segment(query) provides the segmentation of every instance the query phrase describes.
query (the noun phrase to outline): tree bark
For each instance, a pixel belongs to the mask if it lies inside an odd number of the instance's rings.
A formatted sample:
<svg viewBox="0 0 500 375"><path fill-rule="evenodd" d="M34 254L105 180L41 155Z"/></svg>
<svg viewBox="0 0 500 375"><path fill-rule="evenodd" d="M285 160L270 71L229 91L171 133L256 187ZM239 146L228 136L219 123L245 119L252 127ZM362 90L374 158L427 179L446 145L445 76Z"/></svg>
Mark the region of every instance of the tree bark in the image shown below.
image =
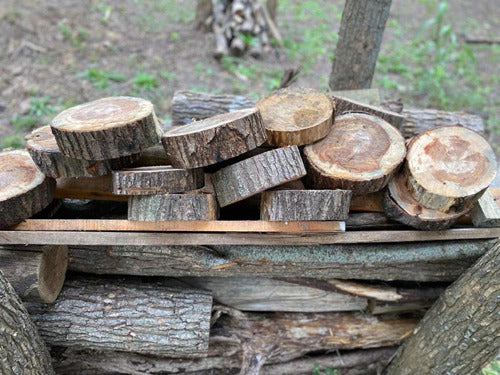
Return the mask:
<svg viewBox="0 0 500 375"><path fill-rule="evenodd" d="M369 88L371 84L386 22L388 18L391 4L391 0L365 0L361 1L351 0L346 0L342 18L336 50L329 82L331 90L341 90Z"/></svg>
<svg viewBox="0 0 500 375"><path fill-rule="evenodd" d="M500 322L498 318L500 311L500 243L497 243L454 283L445 292L427 313L411 336L407 338L388 370L388 375L423 374L455 374L459 375L478 374L482 368L497 355L500 344Z"/></svg>
<svg viewBox="0 0 500 375"><path fill-rule="evenodd" d="M5 375L26 374L49 375L54 374L49 353L34 324L13 288L0 271L0 351L1 355L0 366L0 372Z"/></svg>

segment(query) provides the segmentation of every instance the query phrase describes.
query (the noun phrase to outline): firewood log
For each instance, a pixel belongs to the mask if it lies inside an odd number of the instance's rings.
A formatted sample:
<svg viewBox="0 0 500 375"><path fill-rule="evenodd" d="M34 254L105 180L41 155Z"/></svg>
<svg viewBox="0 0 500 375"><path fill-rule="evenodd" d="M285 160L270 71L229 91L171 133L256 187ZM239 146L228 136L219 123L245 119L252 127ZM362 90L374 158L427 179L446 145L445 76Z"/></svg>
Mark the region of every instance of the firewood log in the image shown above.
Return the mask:
<svg viewBox="0 0 500 375"><path fill-rule="evenodd" d="M500 199L496 200L489 188L479 199L476 203L471 211L471 215L473 224L477 227L500 226Z"/></svg>

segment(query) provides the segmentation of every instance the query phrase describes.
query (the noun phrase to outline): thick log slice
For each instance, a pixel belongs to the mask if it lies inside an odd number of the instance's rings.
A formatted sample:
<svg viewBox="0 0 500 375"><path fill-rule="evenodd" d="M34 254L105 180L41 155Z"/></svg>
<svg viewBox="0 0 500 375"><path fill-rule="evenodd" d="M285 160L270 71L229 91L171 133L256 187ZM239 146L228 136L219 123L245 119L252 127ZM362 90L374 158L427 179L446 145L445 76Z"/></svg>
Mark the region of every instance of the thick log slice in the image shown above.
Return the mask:
<svg viewBox="0 0 500 375"><path fill-rule="evenodd" d="M47 207L52 201L55 188L55 180L47 177L39 170L32 160L29 154L26 150L15 150L0 152L0 227L7 227L15 224L27 218Z"/></svg>
<svg viewBox="0 0 500 375"><path fill-rule="evenodd" d="M393 174L404 160L406 150L404 139L398 130L383 120L366 114L350 114L336 118L331 130L327 137L314 144L304 147L304 154L307 162L309 183L315 188L324 189L339 189L352 190L354 194L365 194L380 190L385 186Z"/></svg>
<svg viewBox="0 0 500 375"><path fill-rule="evenodd" d="M289 88L276 91L269 96L258 101L255 107L260 110L267 133L268 143L274 146L303 145L313 143L325 137L330 131L334 113L334 107L332 101L324 94L315 90L304 88Z"/></svg>
<svg viewBox="0 0 500 375"><path fill-rule="evenodd" d="M50 125L60 150L66 156L79 159L94 160L106 160L139 153L143 150L159 142L158 136L161 131L158 126L158 122L151 102L139 98L129 97L108 97L70 108L62 112L53 119Z"/></svg>
<svg viewBox="0 0 500 375"><path fill-rule="evenodd" d="M262 192L261 205L261 220L279 221L318 220L346 220L348 217L350 200L352 193L350 190L277 190Z"/></svg>
<svg viewBox="0 0 500 375"><path fill-rule="evenodd" d="M133 196L129 197L128 216L128 220L145 221L191 220L216 220L218 217L218 206L214 194L165 194L163 195L155 195Z"/></svg>
<svg viewBox="0 0 500 375"><path fill-rule="evenodd" d="M297 145L268 151L224 168L211 175L212 182L216 193L219 204L222 207L242 200L263 191L290 181L299 179L306 174L305 168L303 163Z"/></svg>
<svg viewBox="0 0 500 375"><path fill-rule="evenodd" d="M408 147L406 168L408 188L415 200L425 207L448 213L457 213L471 207L479 198L495 178L497 171L497 163L493 149L484 138L477 133L461 126L445 126L426 131L413 138Z"/></svg>
<svg viewBox="0 0 500 375"><path fill-rule="evenodd" d="M37 166L45 175L53 178L72 177L94 177L109 174L114 169L120 169L131 165L139 159L140 154L134 154L109 160L87 160L68 157L62 154L49 125L36 129L26 137L26 146L33 160Z"/></svg>
<svg viewBox="0 0 500 375"><path fill-rule="evenodd" d="M444 213L440 211L424 207L416 201L407 189L407 182L404 175L400 173L389 182L387 190L384 195L382 203L386 214L389 218L409 226L422 230L443 230L448 228L455 224L461 216L467 213L469 209L460 212L448 213Z"/></svg>
<svg viewBox="0 0 500 375"><path fill-rule="evenodd" d="M257 109L253 108L218 115L180 127L176 127L162 135L162 142L169 159L174 167L183 168L194 168L206 166L226 160L252 150L265 142L267 138L260 113Z"/></svg>
<svg viewBox="0 0 500 375"><path fill-rule="evenodd" d="M144 167L122 170L113 172L113 193L123 195L148 195L168 193L178 193L198 189L204 187L204 174L202 169L177 169L170 166L152 166L150 167Z"/></svg>

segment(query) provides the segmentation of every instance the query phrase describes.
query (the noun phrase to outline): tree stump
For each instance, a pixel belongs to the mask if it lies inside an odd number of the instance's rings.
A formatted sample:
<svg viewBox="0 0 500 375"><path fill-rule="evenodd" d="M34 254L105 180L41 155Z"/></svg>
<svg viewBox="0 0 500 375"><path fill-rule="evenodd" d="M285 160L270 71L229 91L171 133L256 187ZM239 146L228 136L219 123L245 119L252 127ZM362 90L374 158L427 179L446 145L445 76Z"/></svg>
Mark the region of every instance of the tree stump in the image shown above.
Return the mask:
<svg viewBox="0 0 500 375"><path fill-rule="evenodd" d="M158 135L161 131L158 126L158 122L151 102L139 98L129 97L109 97L90 102L67 109L55 117L50 124L60 150L66 156L78 159L95 160L106 160L139 153L143 150L158 143L159 139Z"/></svg>
<svg viewBox="0 0 500 375"><path fill-rule="evenodd" d="M109 174L114 169L120 169L131 165L139 159L140 154L134 154L109 160L91 160L77 159L65 156L60 151L55 138L49 125L36 129L26 137L26 146L33 160L37 166L46 176L54 178L71 177L94 177Z"/></svg>
<svg viewBox="0 0 500 375"><path fill-rule="evenodd" d="M214 194L165 194L163 195L155 195L133 196L129 198L128 215L128 220L145 221L191 220L216 220L218 217L218 206Z"/></svg>
<svg viewBox="0 0 500 375"><path fill-rule="evenodd" d="M218 115L204 120L194 122L185 126L173 128L162 136L162 142L169 159L175 168L194 168L206 166L217 163L242 154L255 148L265 142L267 138L260 113L257 109L252 108Z"/></svg>
<svg viewBox="0 0 500 375"><path fill-rule="evenodd" d="M26 150L14 150L0 153L0 228L14 225L40 211L49 205L52 201L55 188L55 180L47 177L39 170L32 160L29 154Z"/></svg>
<svg viewBox="0 0 500 375"><path fill-rule="evenodd" d="M407 160L405 171L407 175L408 189L415 200L425 207L441 211L445 213L454 213L463 211L471 207L479 198L494 179L497 172L497 164L494 151L485 139L475 132L460 126L444 126L426 131L413 138L408 147Z"/></svg>
<svg viewBox="0 0 500 375"><path fill-rule="evenodd" d="M332 124L334 113L334 109L332 101L324 94L315 90L304 88L290 88L278 90L274 92L269 96L258 101L256 105L260 112L267 132L268 144L274 146L303 145L313 143L325 137L329 132Z"/></svg>
<svg viewBox="0 0 500 375"><path fill-rule="evenodd" d="M210 176L221 208L233 203L237 202L271 188L293 180L299 179L304 176L306 172L297 146L291 146L283 148L275 149L255 156L221 169Z"/></svg>
<svg viewBox="0 0 500 375"><path fill-rule="evenodd" d="M314 188L325 189L339 189L352 190L354 194L365 194L381 190L387 183L404 160L406 150L404 139L398 130L383 120L367 114L350 114L336 118L331 130L327 137L315 143L304 148L304 153L308 170L309 185Z"/></svg>
<svg viewBox="0 0 500 375"><path fill-rule="evenodd" d="M204 186L204 174L202 169L176 169L169 166L152 166L150 167L144 167L122 170L113 172L113 193L123 195L149 195L169 193L178 193L198 189Z"/></svg>
<svg viewBox="0 0 500 375"><path fill-rule="evenodd" d="M348 190L277 190L262 192L261 207L261 220L278 221L341 220L346 220L348 217L350 200L352 192Z"/></svg>

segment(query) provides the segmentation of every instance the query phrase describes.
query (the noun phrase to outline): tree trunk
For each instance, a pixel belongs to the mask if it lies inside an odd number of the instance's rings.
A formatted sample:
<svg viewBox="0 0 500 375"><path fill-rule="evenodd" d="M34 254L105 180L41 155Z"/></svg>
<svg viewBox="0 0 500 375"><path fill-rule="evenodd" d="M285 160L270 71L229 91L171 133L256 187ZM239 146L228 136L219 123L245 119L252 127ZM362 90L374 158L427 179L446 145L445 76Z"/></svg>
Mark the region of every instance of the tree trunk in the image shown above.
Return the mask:
<svg viewBox="0 0 500 375"><path fill-rule="evenodd" d="M461 375L478 374L482 368L497 355L500 344L500 303L500 243L497 243L453 284L449 287L428 312L410 337L406 340L388 369L388 375L423 374L452 374Z"/></svg>
<svg viewBox="0 0 500 375"><path fill-rule="evenodd" d="M370 88L379 51L386 22L388 18L391 4L391 0L346 0L342 18L336 50L329 82L331 90L341 90Z"/></svg>
<svg viewBox="0 0 500 375"><path fill-rule="evenodd" d="M54 373L51 363L51 359L45 344L39 336L37 329L13 288L0 271L0 352L1 356L0 365L0 373L7 375L24 374L50 375Z"/></svg>

